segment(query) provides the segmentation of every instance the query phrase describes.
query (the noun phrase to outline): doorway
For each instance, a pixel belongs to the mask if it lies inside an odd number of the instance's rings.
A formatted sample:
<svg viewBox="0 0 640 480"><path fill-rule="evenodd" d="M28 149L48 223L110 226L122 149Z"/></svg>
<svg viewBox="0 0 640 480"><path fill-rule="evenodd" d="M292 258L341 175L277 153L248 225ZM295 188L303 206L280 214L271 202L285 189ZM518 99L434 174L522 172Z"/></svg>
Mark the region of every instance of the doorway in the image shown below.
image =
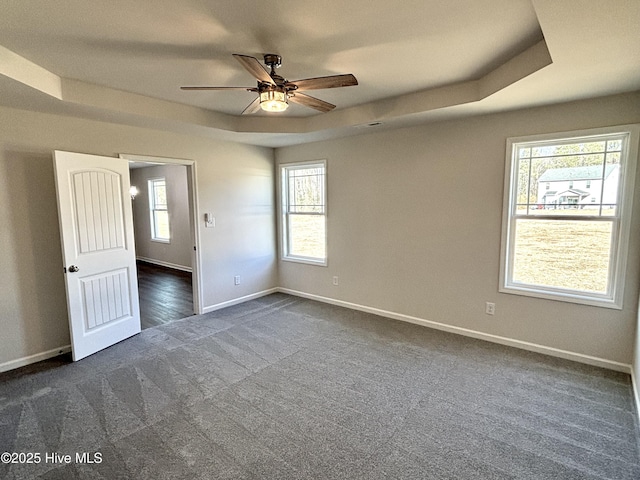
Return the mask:
<svg viewBox="0 0 640 480"><path fill-rule="evenodd" d="M200 257L198 248L195 167L193 161L135 155L119 155L129 161L132 195L141 322L141 329L149 328L202 312L200 301Z"/></svg>
<svg viewBox="0 0 640 480"><path fill-rule="evenodd" d="M172 322L194 314L192 290L192 272L175 269L144 261L137 260L137 272L141 326L142 330Z"/></svg>

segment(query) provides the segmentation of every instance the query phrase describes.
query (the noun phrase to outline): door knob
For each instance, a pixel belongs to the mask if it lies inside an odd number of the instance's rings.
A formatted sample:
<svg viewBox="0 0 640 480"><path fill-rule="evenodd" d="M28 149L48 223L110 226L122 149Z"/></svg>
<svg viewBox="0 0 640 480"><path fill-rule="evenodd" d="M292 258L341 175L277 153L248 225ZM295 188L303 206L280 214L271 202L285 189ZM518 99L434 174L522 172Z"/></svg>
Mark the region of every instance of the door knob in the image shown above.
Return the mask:
<svg viewBox="0 0 640 480"><path fill-rule="evenodd" d="M76 265L71 265L68 269L69 272L72 273L77 272L79 271L79 267L75 266Z"/></svg>

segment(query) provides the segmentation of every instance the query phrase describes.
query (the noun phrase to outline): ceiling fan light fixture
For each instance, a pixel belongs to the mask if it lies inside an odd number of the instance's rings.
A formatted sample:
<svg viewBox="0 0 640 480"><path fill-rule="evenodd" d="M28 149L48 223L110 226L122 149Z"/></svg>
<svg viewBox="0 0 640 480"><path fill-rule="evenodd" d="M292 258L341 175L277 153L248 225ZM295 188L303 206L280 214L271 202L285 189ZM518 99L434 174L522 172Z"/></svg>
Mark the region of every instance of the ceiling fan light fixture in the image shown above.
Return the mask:
<svg viewBox="0 0 640 480"><path fill-rule="evenodd" d="M286 91L281 87L274 87L260 92L260 106L264 111L271 112L284 112L288 107L288 99Z"/></svg>
<svg viewBox="0 0 640 480"><path fill-rule="evenodd" d="M311 108L323 113L333 110L337 106L301 92L309 90L313 90L344 87L358 85L358 81L353 74L343 74L301 79L292 82L275 73L275 69L280 67L282 59L278 54L265 54L264 59L264 64L272 69L268 72L255 57L238 54L232 55L257 81L257 87L209 86L181 86L181 90L242 90L258 93L258 97L253 99L251 103L242 111L242 115L256 113L260 110L273 113L283 112L288 108L289 100L296 104Z"/></svg>

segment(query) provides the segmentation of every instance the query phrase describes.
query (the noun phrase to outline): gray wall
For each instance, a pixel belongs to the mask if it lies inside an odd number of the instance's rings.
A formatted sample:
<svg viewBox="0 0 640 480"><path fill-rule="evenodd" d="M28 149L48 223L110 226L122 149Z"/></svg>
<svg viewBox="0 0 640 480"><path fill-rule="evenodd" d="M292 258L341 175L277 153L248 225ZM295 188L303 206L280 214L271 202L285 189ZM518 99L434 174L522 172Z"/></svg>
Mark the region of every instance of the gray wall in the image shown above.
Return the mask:
<svg viewBox="0 0 640 480"><path fill-rule="evenodd" d="M136 254L140 258L156 262L168 266L185 270L190 270L192 266L193 243L192 238L189 205L189 196L187 178L187 167L182 165L161 165L134 169L130 170L131 185L135 185L139 189L139 194L133 202ZM149 203L148 180L163 177L166 181L168 210L170 218L170 228L171 238L170 243L152 241Z"/></svg>
<svg viewBox="0 0 640 480"><path fill-rule="evenodd" d="M202 249L203 305L210 306L279 286L327 297L628 364L632 362L636 335L640 238L640 181L636 183L630 251L627 264L624 310L620 311L497 293L505 145L506 137L640 122L640 93L574 103L420 126L275 150L279 161L328 159L329 267L321 267L276 261L273 150L190 136L52 115L0 108L0 251L0 268L5 278L0 297L0 365L67 345L69 340L51 151L57 149L111 156L126 153L196 160L199 211L216 215L216 229L198 227ZM496 302L496 316L484 316L484 301ZM233 286L233 275L242 275L242 285ZM332 286L332 275L340 276L340 286Z"/></svg>
<svg viewBox="0 0 640 480"><path fill-rule="evenodd" d="M5 108L0 108L0 243L0 268L4 279L0 294L0 366L70 344L51 151L57 149L115 157L122 153L190 159L196 162L198 200L200 211L217 212L217 229L200 229L203 288L202 304L206 307L273 288L278 284L275 251L274 184L273 150L197 137ZM233 275L242 275L242 285L234 286Z"/></svg>
<svg viewBox="0 0 640 480"><path fill-rule="evenodd" d="M636 184L630 251L626 268L626 287L622 311L498 293L499 260L506 137L575 130L584 128L640 122L640 93L454 121L432 123L417 127L284 148L276 150L276 162L287 162L326 159L328 180L328 268L280 261L279 278L282 287L431 321L626 364L632 363L635 325L637 316L640 234L639 180ZM484 315L486 301L497 303L495 316ZM339 286L331 285L334 274L340 277Z"/></svg>

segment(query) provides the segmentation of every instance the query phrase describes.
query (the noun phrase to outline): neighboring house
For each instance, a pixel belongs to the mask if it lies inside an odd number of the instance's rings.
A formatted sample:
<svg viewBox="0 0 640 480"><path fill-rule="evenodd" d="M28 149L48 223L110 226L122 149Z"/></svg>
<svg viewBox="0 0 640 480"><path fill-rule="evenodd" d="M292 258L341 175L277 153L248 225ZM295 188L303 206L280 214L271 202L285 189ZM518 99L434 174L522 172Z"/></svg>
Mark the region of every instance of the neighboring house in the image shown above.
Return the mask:
<svg viewBox="0 0 640 480"><path fill-rule="evenodd" d="M577 208L584 208L591 205L595 208L603 204L616 204L619 178L619 165L615 164L606 166L603 173L603 165L550 169L545 171L538 180L538 195L537 202L540 207L549 208L569 208L573 206Z"/></svg>

